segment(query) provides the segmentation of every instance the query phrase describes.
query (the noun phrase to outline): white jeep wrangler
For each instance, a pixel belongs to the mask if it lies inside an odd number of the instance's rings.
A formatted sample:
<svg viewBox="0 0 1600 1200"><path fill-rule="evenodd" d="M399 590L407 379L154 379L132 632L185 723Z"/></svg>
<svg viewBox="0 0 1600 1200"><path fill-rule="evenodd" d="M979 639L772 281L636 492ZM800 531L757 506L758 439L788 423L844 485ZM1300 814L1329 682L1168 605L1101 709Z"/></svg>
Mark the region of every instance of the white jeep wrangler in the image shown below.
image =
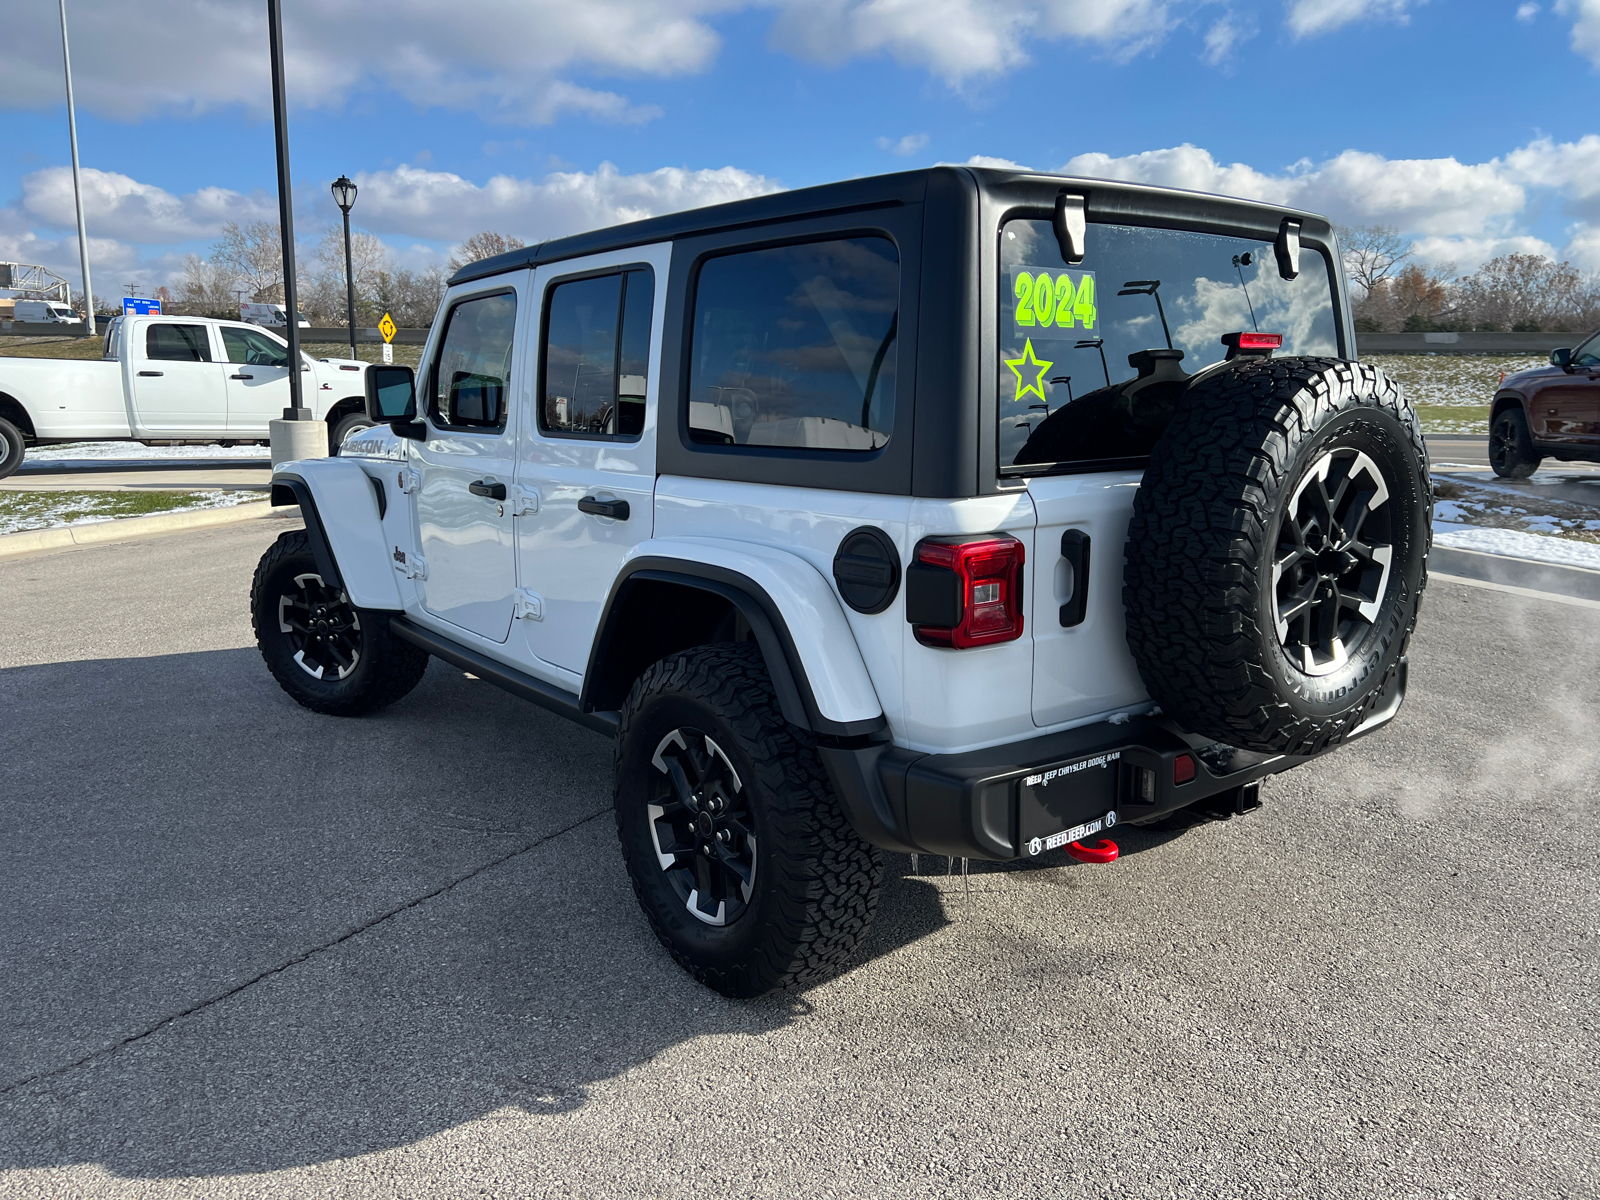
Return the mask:
<svg viewBox="0 0 1600 1200"><path fill-rule="evenodd" d="M882 873L880 849L1001 860L1058 851L1101 862L1116 854L1104 831L1197 805L1225 813L1255 807L1259 780L1379 727L1399 709L1430 542L1428 468L1416 418L1393 382L1357 362L1338 250L1322 217L1232 199L1088 179L945 167L773 195L566 238L469 265L454 276L419 370L374 366L368 376L369 430L335 459L282 464L273 475L273 503L300 505L306 529L279 538L255 573L252 614L264 661L289 695L316 711L355 716L397 701L418 684L432 655L616 739L615 806L621 847L641 904L661 942L698 980L736 997L812 981L847 962L873 917Z"/></svg>

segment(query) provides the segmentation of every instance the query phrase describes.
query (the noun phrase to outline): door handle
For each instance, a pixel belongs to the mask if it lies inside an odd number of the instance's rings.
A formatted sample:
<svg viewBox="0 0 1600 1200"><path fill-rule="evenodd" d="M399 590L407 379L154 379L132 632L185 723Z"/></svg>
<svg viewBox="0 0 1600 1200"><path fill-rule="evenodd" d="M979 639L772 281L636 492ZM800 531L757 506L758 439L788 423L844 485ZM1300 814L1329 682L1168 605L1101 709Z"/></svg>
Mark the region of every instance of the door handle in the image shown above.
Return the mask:
<svg viewBox="0 0 1600 1200"><path fill-rule="evenodd" d="M253 380L254 375L242 374L234 374L228 377L233 380Z"/></svg>
<svg viewBox="0 0 1600 1200"><path fill-rule="evenodd" d="M468 489L472 494L498 501L504 501L507 497L507 489L504 483L482 480L469 483Z"/></svg>
<svg viewBox="0 0 1600 1200"><path fill-rule="evenodd" d="M142 377L159 377L163 376L164 372L160 371L142 370L137 373Z"/></svg>
<svg viewBox="0 0 1600 1200"><path fill-rule="evenodd" d="M616 500L602 501L591 495L579 500L577 506L580 512L621 521L629 520L630 506L626 500Z"/></svg>
<svg viewBox="0 0 1600 1200"><path fill-rule="evenodd" d="M1073 576L1072 591L1059 610L1059 619L1061 627L1071 627L1081 624L1086 616L1090 562L1090 536L1078 529L1068 529L1063 532L1061 542L1061 555L1071 568Z"/></svg>

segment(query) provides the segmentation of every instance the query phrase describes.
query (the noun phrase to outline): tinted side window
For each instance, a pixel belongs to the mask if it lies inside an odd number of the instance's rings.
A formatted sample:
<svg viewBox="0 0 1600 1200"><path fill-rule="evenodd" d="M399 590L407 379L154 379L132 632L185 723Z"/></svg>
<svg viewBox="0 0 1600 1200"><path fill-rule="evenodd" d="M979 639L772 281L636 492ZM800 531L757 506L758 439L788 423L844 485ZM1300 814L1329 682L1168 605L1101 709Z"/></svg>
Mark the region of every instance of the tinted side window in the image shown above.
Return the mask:
<svg viewBox="0 0 1600 1200"><path fill-rule="evenodd" d="M122 336L122 328L123 318L117 317L111 320L106 329L104 348L102 357L107 360L114 360L119 359Z"/></svg>
<svg viewBox="0 0 1600 1200"><path fill-rule="evenodd" d="M433 369L429 413L438 425L463 428L500 430L504 427L516 311L516 295L508 292L466 300L452 307Z"/></svg>
<svg viewBox="0 0 1600 1200"><path fill-rule="evenodd" d="M287 367L287 348L260 333L236 327L225 326L220 330L228 361L235 364Z"/></svg>
<svg viewBox="0 0 1600 1200"><path fill-rule="evenodd" d="M747 251L710 259L701 267L695 299L689 414L690 435L696 442L715 444L868 451L886 446L894 420L899 263L895 245L884 237L861 237Z"/></svg>
<svg viewBox="0 0 1600 1200"><path fill-rule="evenodd" d="M556 284L548 293L540 421L541 431L598 437L636 437L643 431L654 290L652 271L647 268Z"/></svg>
<svg viewBox="0 0 1600 1200"><path fill-rule="evenodd" d="M198 326L157 323L147 327L146 358L156 360L210 362L211 357L207 333L204 326Z"/></svg>
<svg viewBox="0 0 1600 1200"><path fill-rule="evenodd" d="M1571 360L1574 367L1592 369L1600 366L1600 334L1590 338L1579 346L1574 352Z"/></svg>

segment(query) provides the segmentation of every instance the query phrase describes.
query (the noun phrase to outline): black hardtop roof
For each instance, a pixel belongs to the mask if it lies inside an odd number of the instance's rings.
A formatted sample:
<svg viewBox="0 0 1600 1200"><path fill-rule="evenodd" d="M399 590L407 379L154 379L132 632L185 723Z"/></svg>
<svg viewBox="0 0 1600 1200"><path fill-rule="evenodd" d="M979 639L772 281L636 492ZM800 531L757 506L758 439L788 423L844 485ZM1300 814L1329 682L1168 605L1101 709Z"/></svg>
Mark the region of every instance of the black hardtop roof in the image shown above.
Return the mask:
<svg viewBox="0 0 1600 1200"><path fill-rule="evenodd" d="M1313 214L1275 205L1183 189L1014 169L944 165L911 171L853 179L748 198L581 233L532 245L464 265L448 281L453 285L535 265L744 226L792 218L923 202L930 180L937 172L964 175L980 192L1019 193L1039 189L1041 203L1050 203L1060 188L1077 186L1087 195L1090 219L1113 220L1120 214L1187 211L1203 222L1274 227L1286 216L1303 221L1311 233L1329 230L1327 220Z"/></svg>

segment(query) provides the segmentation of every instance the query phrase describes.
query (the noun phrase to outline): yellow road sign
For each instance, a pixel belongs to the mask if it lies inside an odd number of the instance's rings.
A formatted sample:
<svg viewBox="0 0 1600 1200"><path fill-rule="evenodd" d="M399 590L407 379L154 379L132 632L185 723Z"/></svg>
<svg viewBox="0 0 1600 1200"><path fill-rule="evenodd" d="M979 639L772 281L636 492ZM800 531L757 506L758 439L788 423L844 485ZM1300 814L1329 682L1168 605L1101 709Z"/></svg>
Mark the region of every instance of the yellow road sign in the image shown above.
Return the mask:
<svg viewBox="0 0 1600 1200"><path fill-rule="evenodd" d="M383 335L385 343L391 343L397 331L397 327L390 314L386 311L378 325L379 332Z"/></svg>

